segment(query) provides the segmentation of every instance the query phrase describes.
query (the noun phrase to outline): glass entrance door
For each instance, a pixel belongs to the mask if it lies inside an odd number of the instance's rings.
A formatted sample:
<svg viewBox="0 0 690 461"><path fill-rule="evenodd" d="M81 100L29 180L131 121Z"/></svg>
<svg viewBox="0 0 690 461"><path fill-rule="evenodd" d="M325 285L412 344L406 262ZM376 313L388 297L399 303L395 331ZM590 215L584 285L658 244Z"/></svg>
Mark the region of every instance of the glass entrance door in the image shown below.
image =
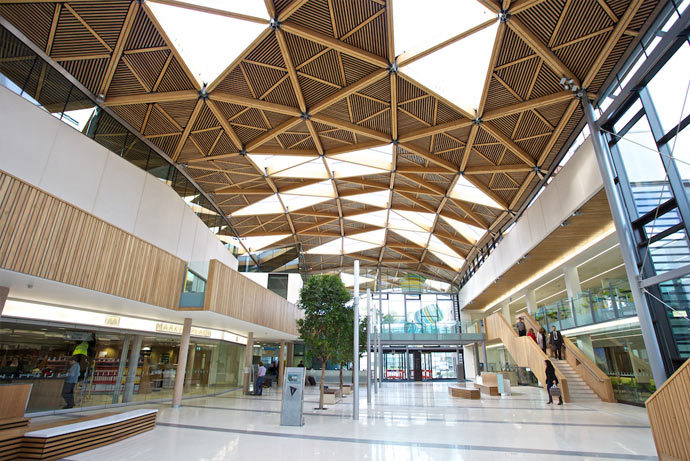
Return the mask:
<svg viewBox="0 0 690 461"><path fill-rule="evenodd" d="M384 362L384 378L387 380L399 381L407 379L407 354L403 351L385 351L383 356Z"/></svg>

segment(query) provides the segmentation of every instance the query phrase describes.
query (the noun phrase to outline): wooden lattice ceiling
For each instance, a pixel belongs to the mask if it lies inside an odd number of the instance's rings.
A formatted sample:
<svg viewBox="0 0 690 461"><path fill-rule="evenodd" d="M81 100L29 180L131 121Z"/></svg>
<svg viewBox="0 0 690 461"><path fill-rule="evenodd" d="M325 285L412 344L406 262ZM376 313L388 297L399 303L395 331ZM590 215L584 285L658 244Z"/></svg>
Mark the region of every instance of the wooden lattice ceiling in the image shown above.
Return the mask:
<svg viewBox="0 0 690 461"><path fill-rule="evenodd" d="M428 226L435 239L465 259L477 243L448 223L452 220L483 229L494 229L505 224L546 172L583 116L578 101L558 83L565 76L595 95L656 7L656 0L502 0L479 0L486 7L504 19L499 22L481 99L475 113L466 112L405 74L405 67L429 53L395 56L393 25L393 0L265 0L268 15L277 21L242 17L267 26L254 42L212 82L202 88L155 17L148 3L128 0L73 2L0 0L0 13L116 112L172 158L185 166L200 186L214 198L241 236L287 236L276 244L302 242L309 271L324 271L350 265L355 257L365 265L379 265L424 273L449 282L458 278L458 270L431 251L431 237L425 245L387 230L388 217L380 223L362 222L353 218L379 210L430 214L433 218ZM393 144L390 169L357 177L330 178L334 195L318 204L294 210L285 207L273 214L240 216L232 214L273 194L289 192L325 179L271 176L252 159L252 154L321 158L329 174L328 160L339 154ZM347 254L315 255L308 251L341 237L350 237L385 228L385 245ZM462 177L499 205L497 209L450 195ZM388 192L387 206L351 201L348 197L379 191ZM171 0L155 0L159 3L232 17L233 13ZM442 45L449 45L474 32L457 31L458 35Z"/></svg>

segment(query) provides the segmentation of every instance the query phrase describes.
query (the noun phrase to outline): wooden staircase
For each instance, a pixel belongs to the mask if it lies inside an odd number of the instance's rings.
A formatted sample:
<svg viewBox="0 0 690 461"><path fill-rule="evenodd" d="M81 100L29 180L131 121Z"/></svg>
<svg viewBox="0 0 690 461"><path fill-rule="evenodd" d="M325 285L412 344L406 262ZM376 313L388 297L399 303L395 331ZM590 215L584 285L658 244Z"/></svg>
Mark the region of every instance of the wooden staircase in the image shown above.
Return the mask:
<svg viewBox="0 0 690 461"><path fill-rule="evenodd" d="M571 401L579 402L589 400L600 401L600 399L597 395L583 379L579 375L566 360L551 359L554 365L563 375L567 380Z"/></svg>
<svg viewBox="0 0 690 461"><path fill-rule="evenodd" d="M500 340L504 345L511 356L520 367L528 367L543 386L546 381L545 370L545 362L548 358L538 346L534 340L527 336L519 337L513 327L505 318L501 313L494 313L485 319L486 337L487 341L494 340ZM562 392L563 399L566 403L571 401L568 378L561 372L559 368L556 368L556 375L560 383L559 386Z"/></svg>
<svg viewBox="0 0 690 461"><path fill-rule="evenodd" d="M598 399L602 401L615 403L617 401L614 395L611 380L606 374L567 337L563 336L564 342L563 346L564 360L550 359L557 368L568 380L570 384L572 397L577 400ZM537 321L526 312L520 314L524 318L528 329L533 328L535 332L539 330L540 326Z"/></svg>

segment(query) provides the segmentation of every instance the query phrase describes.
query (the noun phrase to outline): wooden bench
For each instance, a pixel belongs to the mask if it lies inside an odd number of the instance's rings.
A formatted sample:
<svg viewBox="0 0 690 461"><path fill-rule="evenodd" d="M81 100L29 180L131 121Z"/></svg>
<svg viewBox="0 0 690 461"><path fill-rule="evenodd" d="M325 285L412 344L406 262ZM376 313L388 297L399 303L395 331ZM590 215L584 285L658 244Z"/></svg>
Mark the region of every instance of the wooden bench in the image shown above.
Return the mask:
<svg viewBox="0 0 690 461"><path fill-rule="evenodd" d="M5 385L0 385L0 430L4 430L27 426L29 423L30 419L24 417L32 387L32 384L9 384Z"/></svg>
<svg viewBox="0 0 690 461"><path fill-rule="evenodd" d="M0 434L0 459L34 459L49 460L61 458L110 444L141 433L153 429L156 423L157 410L141 409L122 413L114 413L87 418L83 418L76 422L56 424L35 428L26 428L16 429L14 434Z"/></svg>
<svg viewBox="0 0 690 461"><path fill-rule="evenodd" d="M482 383L475 385L480 389L482 393L492 396L498 396L500 395L498 387L498 379L495 373L483 372L481 373Z"/></svg>
<svg viewBox="0 0 690 461"><path fill-rule="evenodd" d="M468 387L454 384L448 386L448 390L451 397L457 397L467 399L481 399L480 389L472 387Z"/></svg>
<svg viewBox="0 0 690 461"><path fill-rule="evenodd" d="M342 394L340 389L334 388L336 389L324 389L324 404L329 404L333 405L342 399Z"/></svg>
<svg viewBox="0 0 690 461"><path fill-rule="evenodd" d="M6 460L13 459L18 456L22 446L24 433L36 430L55 427L77 422L86 421L112 415L116 413L102 413L65 421L61 421L37 426L33 425L12 429L0 431L0 460Z"/></svg>

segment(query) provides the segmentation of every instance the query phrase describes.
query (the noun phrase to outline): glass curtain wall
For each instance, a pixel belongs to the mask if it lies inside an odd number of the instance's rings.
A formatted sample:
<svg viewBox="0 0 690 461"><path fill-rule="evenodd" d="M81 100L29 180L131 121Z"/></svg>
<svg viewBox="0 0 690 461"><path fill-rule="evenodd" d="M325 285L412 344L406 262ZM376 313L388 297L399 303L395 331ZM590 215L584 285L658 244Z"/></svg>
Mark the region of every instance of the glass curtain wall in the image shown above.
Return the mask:
<svg viewBox="0 0 690 461"><path fill-rule="evenodd" d="M135 366L129 363L129 353L137 342L135 334L112 330L36 324L26 324L6 321L0 323L0 335L3 339L0 348L0 384L29 383L33 385L27 409L28 413L56 410L66 407L70 398L64 395L63 387L75 353L81 351L84 356L79 361L79 379L71 395L76 407L90 407L135 402L171 399L179 354L180 336L157 334L141 334L141 346ZM244 345L202 338L192 336L190 344L183 395L188 396L213 394L234 389L241 385L241 372L244 360ZM121 362L125 346L128 350Z"/></svg>
<svg viewBox="0 0 690 461"><path fill-rule="evenodd" d="M454 294L436 293L372 293L372 305L374 309L379 308L379 298L382 315L382 340L425 339L441 339L443 335L458 335L460 331L460 323L457 317L454 301ZM360 302L360 312L366 316L366 297L361 297Z"/></svg>
<svg viewBox="0 0 690 461"><path fill-rule="evenodd" d="M687 66L690 61L690 42L687 34L690 12L685 9L688 3L672 2L653 33L643 39L628 65L621 70L599 108L603 116L599 121L619 183L619 192L625 205L637 248L637 262L644 280L659 275L667 280L646 285L643 290L650 308L666 369L669 375L690 356L690 276L686 267L690 264L690 244L688 226L690 222L690 126L690 73Z"/></svg>

